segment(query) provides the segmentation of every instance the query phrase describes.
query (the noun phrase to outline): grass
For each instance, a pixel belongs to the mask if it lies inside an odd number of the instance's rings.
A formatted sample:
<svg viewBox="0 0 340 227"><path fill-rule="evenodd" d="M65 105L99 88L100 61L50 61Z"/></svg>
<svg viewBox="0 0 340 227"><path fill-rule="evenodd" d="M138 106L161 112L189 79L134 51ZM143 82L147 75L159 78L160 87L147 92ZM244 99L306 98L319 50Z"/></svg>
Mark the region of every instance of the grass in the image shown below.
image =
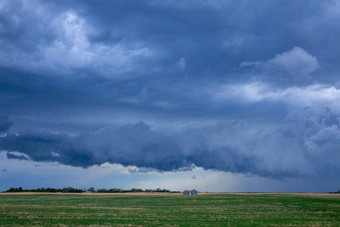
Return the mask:
<svg viewBox="0 0 340 227"><path fill-rule="evenodd" d="M11 195L0 195L0 226L17 226L21 225L32 226L92 225L140 225L153 226L158 225L179 226L206 226L210 225L217 226L340 226L340 196L320 196L289 194L212 194L195 196L158 195L104 195L58 194L16 195Z"/></svg>

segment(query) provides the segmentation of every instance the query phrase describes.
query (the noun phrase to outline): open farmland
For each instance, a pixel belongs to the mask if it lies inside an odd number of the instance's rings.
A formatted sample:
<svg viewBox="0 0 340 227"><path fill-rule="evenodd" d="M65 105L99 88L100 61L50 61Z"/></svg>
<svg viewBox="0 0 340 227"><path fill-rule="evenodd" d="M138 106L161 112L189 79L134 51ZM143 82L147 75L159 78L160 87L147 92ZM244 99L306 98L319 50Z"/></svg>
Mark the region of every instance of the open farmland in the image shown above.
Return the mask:
<svg viewBox="0 0 340 227"><path fill-rule="evenodd" d="M313 226L340 226L340 195L306 194L203 194L196 196L188 196L163 194L143 195L120 194L116 195L98 194L14 194L0 194L0 226L20 225L31 226L41 225L46 226L71 225L162 225L203 225L262 226L266 225Z"/></svg>

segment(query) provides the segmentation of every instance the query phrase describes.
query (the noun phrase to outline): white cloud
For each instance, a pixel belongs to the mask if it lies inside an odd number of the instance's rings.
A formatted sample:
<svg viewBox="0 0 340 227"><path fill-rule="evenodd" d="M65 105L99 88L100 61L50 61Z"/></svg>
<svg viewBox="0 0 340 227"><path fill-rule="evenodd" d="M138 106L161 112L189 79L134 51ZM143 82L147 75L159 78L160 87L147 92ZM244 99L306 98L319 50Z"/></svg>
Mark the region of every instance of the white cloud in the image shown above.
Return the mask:
<svg viewBox="0 0 340 227"><path fill-rule="evenodd" d="M186 67L186 59L183 57L179 59L177 63L177 66L180 70L184 70Z"/></svg>
<svg viewBox="0 0 340 227"><path fill-rule="evenodd" d="M53 12L53 7L45 5L35 1L31 4L26 3L13 5L5 1L7 8L3 7L0 10L5 12L12 24L2 29L6 32L17 29L23 37L19 37L29 46L29 50L13 42L8 42L4 39L0 38L0 44L4 47L0 51L1 66L18 68L36 73L51 72L55 74L72 74L86 71L97 73L97 75L108 77L116 77L128 72L135 72L143 70L143 65L139 62L152 56L153 52L144 44L140 42L129 43L124 40L111 44L89 41L89 35L97 32L96 28L89 25L86 20L73 11L59 12ZM27 15L29 19L18 16L21 14ZM35 23L29 23L29 21L35 21ZM45 40L47 36L51 40Z"/></svg>
<svg viewBox="0 0 340 227"><path fill-rule="evenodd" d="M147 57L151 55L151 51L146 47L141 46L137 47L129 46L123 43L119 43L112 45L108 45L100 43L91 43L86 36L89 29L84 20L72 12L66 12L59 17L56 21L62 25L62 30L59 37L54 41L52 45L45 47L41 47L41 51L43 58L52 63L53 67L69 70L83 68L89 68L98 72L102 75L109 76L115 73L123 73L127 71L132 71L136 70L136 58L142 57Z"/></svg>
<svg viewBox="0 0 340 227"><path fill-rule="evenodd" d="M309 78L311 73L315 72L317 70L321 68L316 57L311 55L303 49L299 47L295 47L291 50L277 55L273 58L265 62L260 61L248 62L240 62L240 68L250 67L254 67L259 70L260 73L264 74L268 77L275 80L280 79L284 80L288 79L292 81L297 80L303 80Z"/></svg>
<svg viewBox="0 0 340 227"><path fill-rule="evenodd" d="M297 106L301 105L304 106L327 106L340 112L340 89L330 85L315 84L303 87L297 87L295 86L282 89L277 89L272 87L268 84L259 82L252 82L250 83L242 84L224 85L211 89L211 97L215 102L226 101L238 101L250 103L265 101L270 102L282 102Z"/></svg>
<svg viewBox="0 0 340 227"><path fill-rule="evenodd" d="M244 61L246 62L241 62L240 65L241 68L248 67L257 66L262 64L262 62L260 61L248 62Z"/></svg>
<svg viewBox="0 0 340 227"><path fill-rule="evenodd" d="M292 50L276 55L276 57L272 59L265 63L265 67L269 67L271 68L283 70L287 72L293 73L295 75L300 76L304 76L309 74L315 71L320 68L320 66L316 58L316 57L313 56L307 53L306 51L299 47L294 47Z"/></svg>

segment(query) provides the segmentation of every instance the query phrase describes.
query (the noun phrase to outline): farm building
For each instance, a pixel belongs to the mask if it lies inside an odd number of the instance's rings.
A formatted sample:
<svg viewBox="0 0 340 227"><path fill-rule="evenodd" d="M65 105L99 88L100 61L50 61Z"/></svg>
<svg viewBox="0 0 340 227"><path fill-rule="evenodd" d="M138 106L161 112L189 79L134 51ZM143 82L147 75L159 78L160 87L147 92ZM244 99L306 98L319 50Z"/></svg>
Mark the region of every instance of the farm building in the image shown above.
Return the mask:
<svg viewBox="0 0 340 227"><path fill-rule="evenodd" d="M188 190L184 190L183 193L183 195L189 195L189 191Z"/></svg>
<svg viewBox="0 0 340 227"><path fill-rule="evenodd" d="M193 189L192 191L191 189L191 195L197 195L197 190Z"/></svg>

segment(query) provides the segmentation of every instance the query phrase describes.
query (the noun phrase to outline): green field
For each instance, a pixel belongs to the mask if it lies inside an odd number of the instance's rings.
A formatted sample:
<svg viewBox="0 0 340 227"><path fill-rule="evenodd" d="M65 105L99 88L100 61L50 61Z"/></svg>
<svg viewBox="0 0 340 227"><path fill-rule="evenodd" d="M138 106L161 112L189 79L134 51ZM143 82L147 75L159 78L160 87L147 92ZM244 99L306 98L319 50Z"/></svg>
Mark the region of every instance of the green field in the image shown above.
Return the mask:
<svg viewBox="0 0 340 227"><path fill-rule="evenodd" d="M193 196L169 195L106 195L58 194L46 195L0 195L0 226L16 226L21 225L30 226L35 225L52 226L75 225L144 225L148 226L159 225L181 226L186 225L241 226L318 226L340 226L340 196L327 195L270 194L213 194Z"/></svg>

